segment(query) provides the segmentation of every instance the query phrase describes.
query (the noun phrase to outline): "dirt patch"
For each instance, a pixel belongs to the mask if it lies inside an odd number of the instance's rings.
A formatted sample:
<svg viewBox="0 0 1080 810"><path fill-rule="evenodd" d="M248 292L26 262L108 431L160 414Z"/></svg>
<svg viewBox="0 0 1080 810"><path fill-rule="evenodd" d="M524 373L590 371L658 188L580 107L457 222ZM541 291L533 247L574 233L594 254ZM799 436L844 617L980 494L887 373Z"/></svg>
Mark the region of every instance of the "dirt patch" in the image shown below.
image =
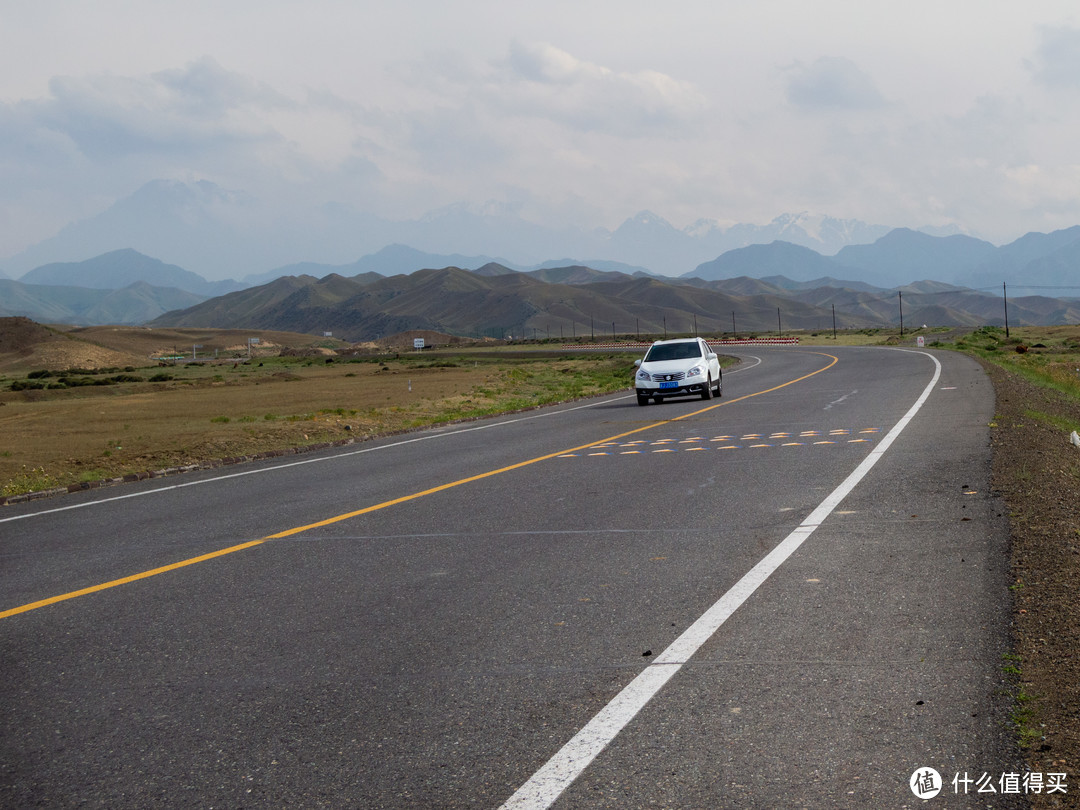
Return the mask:
<svg viewBox="0 0 1080 810"><path fill-rule="evenodd" d="M145 359L124 351L118 351L80 339L73 333L47 327L26 318L0 318L0 372L8 372L30 369L45 369L56 370L72 368L93 368L125 366Z"/></svg>
<svg viewBox="0 0 1080 810"><path fill-rule="evenodd" d="M1080 426L1080 405L1075 400L1032 383L993 364L984 364L993 382L997 399L997 414L992 435L994 458L994 486L1004 497L1010 511L1015 607L1014 625L1022 695L1019 711L1031 710L1024 724L1026 752L1031 772L1068 772L1069 794L1033 795L1033 807L1080 807L1080 627L1080 449L1072 445L1062 421Z"/></svg>

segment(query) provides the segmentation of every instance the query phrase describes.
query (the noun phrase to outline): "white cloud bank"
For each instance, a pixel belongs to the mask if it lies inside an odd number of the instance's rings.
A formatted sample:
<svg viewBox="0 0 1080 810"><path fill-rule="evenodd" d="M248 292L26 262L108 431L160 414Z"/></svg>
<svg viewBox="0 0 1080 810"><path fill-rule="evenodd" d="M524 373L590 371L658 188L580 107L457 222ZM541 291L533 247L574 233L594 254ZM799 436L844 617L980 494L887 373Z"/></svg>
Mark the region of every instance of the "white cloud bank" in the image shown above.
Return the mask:
<svg viewBox="0 0 1080 810"><path fill-rule="evenodd" d="M0 1L0 257L14 253L158 178L203 179L246 193L280 217L329 203L404 219L448 204L495 202L543 224L613 227L644 208L683 226L702 217L762 223L785 211L810 210L894 226L954 223L994 241L1080 223L1079 165L1074 146L1080 139L1080 32L1066 3L1032 3L999 20L993 3L953 3L923 23L928 4L863 15L847 2L757 4L754 8L692 2L664 15L619 3L553 4L545 14L477 0L446 7L416 0L391 7L320 0L307 4L168 4L165 20L125 3L101 2L94 16L83 3L31 7Z"/></svg>

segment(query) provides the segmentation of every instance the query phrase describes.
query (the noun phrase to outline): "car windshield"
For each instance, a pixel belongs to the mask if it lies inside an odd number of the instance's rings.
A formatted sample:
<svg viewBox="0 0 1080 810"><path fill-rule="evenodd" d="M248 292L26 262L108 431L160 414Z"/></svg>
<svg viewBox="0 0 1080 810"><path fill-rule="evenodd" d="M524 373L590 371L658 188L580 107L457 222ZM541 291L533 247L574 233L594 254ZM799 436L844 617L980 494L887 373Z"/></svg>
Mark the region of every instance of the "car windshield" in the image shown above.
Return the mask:
<svg viewBox="0 0 1080 810"><path fill-rule="evenodd" d="M651 347L645 358L645 362L654 362L702 357L700 346L696 341L688 342L655 345Z"/></svg>

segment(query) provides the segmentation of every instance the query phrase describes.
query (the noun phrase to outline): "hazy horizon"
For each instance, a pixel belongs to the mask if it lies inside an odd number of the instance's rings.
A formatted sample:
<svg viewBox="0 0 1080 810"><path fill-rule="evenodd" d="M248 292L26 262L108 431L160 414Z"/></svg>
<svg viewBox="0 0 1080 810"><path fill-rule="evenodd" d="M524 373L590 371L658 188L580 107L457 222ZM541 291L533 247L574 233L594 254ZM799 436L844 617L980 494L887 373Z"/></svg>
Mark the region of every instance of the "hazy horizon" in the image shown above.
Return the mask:
<svg viewBox="0 0 1080 810"><path fill-rule="evenodd" d="M726 4L696 0L671 8L631 8L611 0L526 7L476 0L449 5L420 0L391 5L320 0L309 3L77 3L26 4L5 0L0 3L0 210L0 257L10 257L114 206L153 180L207 181L237 196L237 207L266 226L335 212L409 222L450 206L507 213L545 229L611 229L646 210L682 229L704 220L765 225L781 214L806 211L892 227L950 227L1000 245L1031 231L1048 232L1080 223L1080 166L1074 156L1080 125L1080 27L1074 5L1063 0L1016 5L968 1L883 7L831 0L815 3Z"/></svg>

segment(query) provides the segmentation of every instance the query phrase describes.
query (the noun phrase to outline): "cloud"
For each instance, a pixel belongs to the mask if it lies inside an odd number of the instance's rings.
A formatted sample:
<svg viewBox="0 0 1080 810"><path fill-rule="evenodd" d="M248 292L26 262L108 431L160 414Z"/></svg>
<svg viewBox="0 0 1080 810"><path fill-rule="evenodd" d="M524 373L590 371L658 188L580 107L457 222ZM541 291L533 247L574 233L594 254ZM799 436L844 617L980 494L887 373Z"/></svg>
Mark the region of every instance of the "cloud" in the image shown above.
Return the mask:
<svg viewBox="0 0 1080 810"><path fill-rule="evenodd" d="M109 74L52 77L45 97L0 104L0 218L10 223L22 222L30 200L38 211L47 211L36 230L24 228L0 238L0 250L12 251L22 238L43 238L69 220L88 216L152 180L207 178L226 187L242 188L296 202L318 187L320 193L371 199L353 191L380 183L381 175L367 153L378 150L364 139L363 110L333 97L314 95L292 99L245 75L225 69L213 59L203 58L179 68L132 76Z"/></svg>
<svg viewBox="0 0 1080 810"><path fill-rule="evenodd" d="M789 102L796 107L808 110L830 109L864 110L883 106L884 100L871 78L849 59L838 57L821 57L809 66L799 62L786 69L787 77L786 95Z"/></svg>
<svg viewBox="0 0 1080 810"><path fill-rule="evenodd" d="M577 130L616 133L626 137L663 131L674 133L700 116L708 106L707 99L693 84L654 70L619 71L580 59L548 43L525 44L514 42L507 58L494 64L496 72L488 89L492 104L515 115L546 119Z"/></svg>
<svg viewBox="0 0 1080 810"><path fill-rule="evenodd" d="M50 83L51 97L33 104L35 124L69 139L85 155L96 160L123 159L150 152L193 152L217 148L230 144L236 146L276 139L275 131L264 121L265 110L286 104L281 97L223 69L212 60L205 59L178 70L166 71L143 77L92 76L87 78L55 77Z"/></svg>
<svg viewBox="0 0 1080 810"><path fill-rule="evenodd" d="M1080 89L1080 29L1064 26L1058 27L1044 26L1039 29L1039 45L1036 58L1036 64L1032 66L1036 81L1050 88Z"/></svg>

